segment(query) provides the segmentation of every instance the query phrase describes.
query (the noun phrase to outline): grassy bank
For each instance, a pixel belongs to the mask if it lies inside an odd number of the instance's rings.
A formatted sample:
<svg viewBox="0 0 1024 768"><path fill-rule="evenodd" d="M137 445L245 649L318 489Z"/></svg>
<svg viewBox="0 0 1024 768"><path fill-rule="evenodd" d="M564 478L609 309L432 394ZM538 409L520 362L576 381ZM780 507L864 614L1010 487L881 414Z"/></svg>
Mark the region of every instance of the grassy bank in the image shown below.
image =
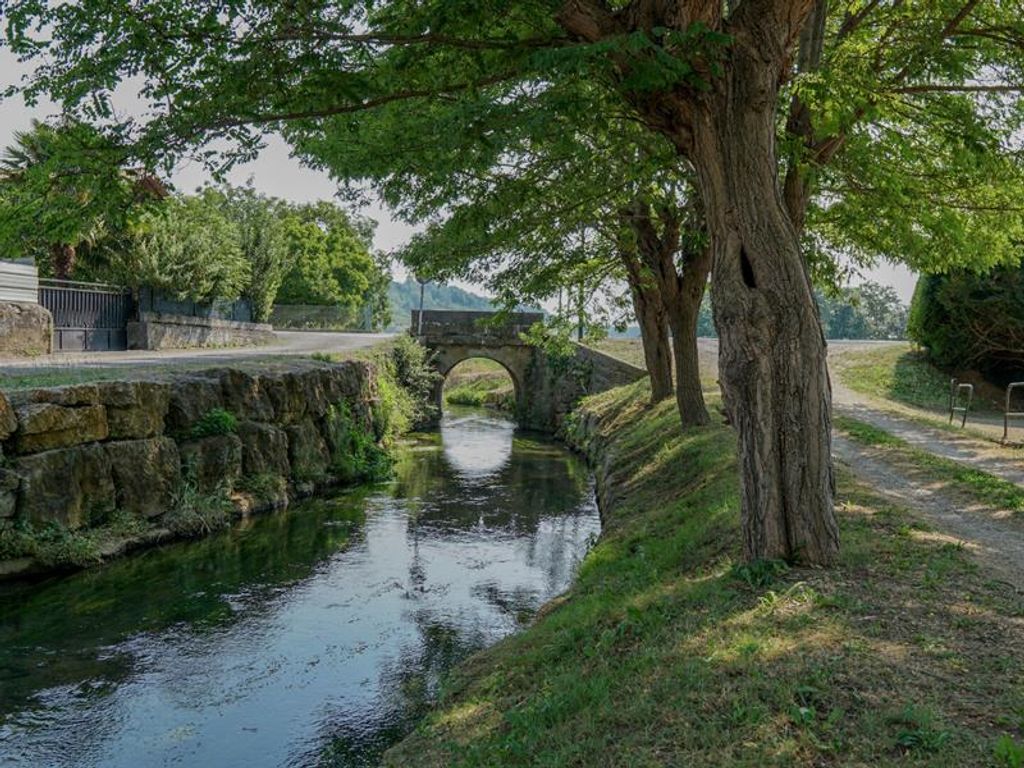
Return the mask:
<svg viewBox="0 0 1024 768"><path fill-rule="evenodd" d="M739 563L738 499L732 434L723 426L680 434L671 402L647 409L643 384L588 399L582 416L596 428L597 463L605 468L606 530L583 564L574 587L527 630L470 659L448 682L439 707L414 734L388 754L391 766L796 766L853 765L1020 766L1024 760L1024 605L1007 585L991 582L964 550L840 472L838 500L844 547L840 567L826 571L791 569L777 563L748 566Z"/></svg>
<svg viewBox="0 0 1024 768"><path fill-rule="evenodd" d="M855 353L843 352L833 364L843 383L855 391L880 399L943 414L947 414L950 385L950 375L931 364L924 353L916 350L909 344L892 344L873 349L859 350ZM985 383L978 375L962 375L963 381L975 384L976 390L971 412L1001 413L1000 392L995 386Z"/></svg>

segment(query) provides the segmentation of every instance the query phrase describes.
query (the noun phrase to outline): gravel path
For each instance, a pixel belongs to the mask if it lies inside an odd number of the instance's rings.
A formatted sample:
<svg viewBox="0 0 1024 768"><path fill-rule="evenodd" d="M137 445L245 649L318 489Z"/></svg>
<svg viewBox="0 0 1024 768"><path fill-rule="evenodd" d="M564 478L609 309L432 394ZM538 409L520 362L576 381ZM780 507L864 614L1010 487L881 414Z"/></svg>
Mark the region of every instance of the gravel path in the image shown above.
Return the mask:
<svg viewBox="0 0 1024 768"><path fill-rule="evenodd" d="M938 531L961 543L998 579L1012 585L1019 593L1024 593L1024 528L1005 511L978 504L949 491L944 485L915 477L891 462L884 452L863 446L838 434L833 439L833 453L861 480L894 503L915 513Z"/></svg>
<svg viewBox="0 0 1024 768"><path fill-rule="evenodd" d="M27 373L74 367L132 367L156 365L207 363L214 364L288 356L308 356L316 352L333 353L369 347L389 338L390 334L326 332L277 331L277 344L255 347L153 351L134 351L83 353L60 353L29 359L0 358L0 373Z"/></svg>

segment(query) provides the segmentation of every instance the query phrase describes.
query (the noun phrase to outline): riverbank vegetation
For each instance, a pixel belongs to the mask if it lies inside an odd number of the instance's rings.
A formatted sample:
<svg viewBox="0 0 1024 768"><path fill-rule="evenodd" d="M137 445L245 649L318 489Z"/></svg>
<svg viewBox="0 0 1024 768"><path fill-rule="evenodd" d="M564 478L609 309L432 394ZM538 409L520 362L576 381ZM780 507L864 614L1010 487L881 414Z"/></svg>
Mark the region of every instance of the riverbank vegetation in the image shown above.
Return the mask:
<svg viewBox="0 0 1024 768"><path fill-rule="evenodd" d="M1022 606L1019 596L978 569L966 549L887 501L839 466L837 507L844 547L836 569L800 569L775 561L743 564L733 435L723 425L679 432L671 405L647 406L645 385L639 384L587 399L570 431L590 453L603 477L605 531L582 565L574 588L546 608L529 630L471 658L447 684L438 710L387 758L393 766L820 765L824 764L1017 766L1024 751L1021 687L1024 682L1024 641L1017 625Z"/></svg>

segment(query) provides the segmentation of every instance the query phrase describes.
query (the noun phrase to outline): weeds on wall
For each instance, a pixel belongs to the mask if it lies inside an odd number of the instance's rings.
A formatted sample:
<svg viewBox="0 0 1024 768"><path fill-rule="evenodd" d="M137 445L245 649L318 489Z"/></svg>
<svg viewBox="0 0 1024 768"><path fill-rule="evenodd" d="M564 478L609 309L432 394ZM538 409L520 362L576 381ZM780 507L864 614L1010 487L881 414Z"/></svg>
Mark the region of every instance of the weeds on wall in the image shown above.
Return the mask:
<svg viewBox="0 0 1024 768"><path fill-rule="evenodd" d="M146 522L124 511L115 510L108 513L102 525L95 528L73 530L60 522L54 521L38 526L25 519L0 521L0 560L30 557L47 567L86 566L102 562L104 545L142 532L148 527Z"/></svg>
<svg viewBox="0 0 1024 768"><path fill-rule="evenodd" d="M442 378L433 366L427 349L408 336L401 335L385 352L378 361L381 370L378 383L378 401L374 408L374 419L379 439L386 442L405 432L431 422L438 417L437 406L433 401L433 393Z"/></svg>
<svg viewBox="0 0 1024 768"><path fill-rule="evenodd" d="M389 453L375 441L374 435L357 422L347 402L342 402L330 407L326 421L329 434L329 442L332 448L331 463L331 472L343 483L353 483L363 481L378 481L386 479L391 475L393 460Z"/></svg>
<svg viewBox="0 0 1024 768"><path fill-rule="evenodd" d="M187 537L199 537L228 526L236 510L228 495L229 489L226 483L211 493L203 493L198 486L195 467L191 464L185 468L182 483L173 500L170 511L163 516L163 524L175 534Z"/></svg>
<svg viewBox="0 0 1024 768"><path fill-rule="evenodd" d="M237 432L237 420L233 413L219 407L215 407L206 412L192 427L189 434L193 438L199 438L231 434Z"/></svg>

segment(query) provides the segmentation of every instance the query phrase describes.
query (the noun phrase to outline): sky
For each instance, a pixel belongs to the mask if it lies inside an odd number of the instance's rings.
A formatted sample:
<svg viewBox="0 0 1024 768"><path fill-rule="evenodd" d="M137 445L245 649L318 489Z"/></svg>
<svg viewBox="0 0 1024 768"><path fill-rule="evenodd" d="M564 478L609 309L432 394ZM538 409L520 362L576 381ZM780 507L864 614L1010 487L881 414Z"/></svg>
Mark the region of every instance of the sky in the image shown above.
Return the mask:
<svg viewBox="0 0 1024 768"><path fill-rule="evenodd" d="M242 184L251 178L256 189L263 193L295 202L308 202L333 199L338 187L325 173L302 166L298 160L290 157L287 144L278 137L272 137L257 159L233 169L228 178L233 184ZM0 148L10 145L16 131L27 129L32 119L44 119L56 112L52 105L41 104L31 110L18 97L0 102ZM389 253L404 244L416 229L393 218L385 206L374 204L357 211L378 221L374 241L375 249ZM917 277L903 266L884 263L863 273L862 278L893 287L904 301L909 304ZM194 163L179 168L170 181L181 191L190 191L209 180L201 165ZM16 81L25 70L8 50L0 48L0 89ZM397 279L405 279L406 273L397 263L391 270ZM482 287L459 281L460 286L479 293L486 293Z"/></svg>

